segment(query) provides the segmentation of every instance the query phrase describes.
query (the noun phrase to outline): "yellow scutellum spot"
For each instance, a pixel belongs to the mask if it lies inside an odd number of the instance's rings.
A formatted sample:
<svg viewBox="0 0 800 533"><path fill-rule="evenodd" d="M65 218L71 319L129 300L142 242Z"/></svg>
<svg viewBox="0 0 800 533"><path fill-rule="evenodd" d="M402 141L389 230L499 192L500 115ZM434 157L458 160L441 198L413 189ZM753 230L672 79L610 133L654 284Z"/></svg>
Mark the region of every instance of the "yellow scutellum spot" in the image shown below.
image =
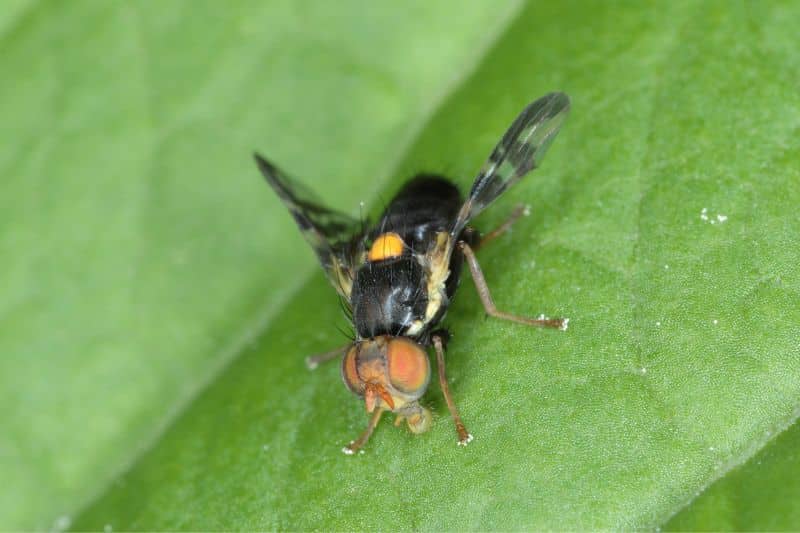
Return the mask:
<svg viewBox="0 0 800 533"><path fill-rule="evenodd" d="M393 232L388 232L382 234L376 238L368 254L368 261L379 261L396 257L401 256L405 245L399 235Z"/></svg>

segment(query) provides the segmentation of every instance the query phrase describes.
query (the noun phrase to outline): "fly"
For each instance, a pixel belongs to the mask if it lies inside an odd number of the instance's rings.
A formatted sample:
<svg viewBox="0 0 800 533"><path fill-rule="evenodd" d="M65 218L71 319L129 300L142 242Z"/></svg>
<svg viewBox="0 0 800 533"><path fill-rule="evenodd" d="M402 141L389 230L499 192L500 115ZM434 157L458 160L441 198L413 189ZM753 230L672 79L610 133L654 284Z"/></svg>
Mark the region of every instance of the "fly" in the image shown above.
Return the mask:
<svg viewBox="0 0 800 533"><path fill-rule="evenodd" d="M565 93L551 93L529 104L510 126L485 162L464 201L455 185L440 175L420 174L411 179L391 201L376 224L370 228L358 220L323 206L316 198L264 158L254 154L259 169L291 213L335 289L346 304L355 334L352 344L305 359L310 370L326 361L342 355L341 374L347 389L364 400L370 419L364 432L342 450L351 455L365 445L385 410L396 414L395 426L405 422L414 434L429 430L432 420L431 412L419 402L431 380L431 365L427 350L433 348L438 369L439 383L455 425L459 445L467 445L473 438L463 423L447 383L444 353L449 333L439 326L455 293L463 265L467 264L486 314L525 325L566 330L568 318L529 318L497 310L474 252L506 230L524 212L519 207L504 224L483 237L468 223L516 182L538 166L569 112L570 100Z"/></svg>

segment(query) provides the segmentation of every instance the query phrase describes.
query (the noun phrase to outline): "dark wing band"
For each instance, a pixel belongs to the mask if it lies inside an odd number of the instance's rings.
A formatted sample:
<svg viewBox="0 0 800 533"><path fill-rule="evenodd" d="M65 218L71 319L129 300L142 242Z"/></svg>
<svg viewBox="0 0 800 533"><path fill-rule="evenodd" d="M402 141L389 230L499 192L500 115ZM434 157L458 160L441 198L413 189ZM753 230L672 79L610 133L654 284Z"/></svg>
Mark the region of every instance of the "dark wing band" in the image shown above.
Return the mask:
<svg viewBox="0 0 800 533"><path fill-rule="evenodd" d="M323 207L313 194L300 184L292 180L274 165L256 153L254 157L261 172L292 215L304 237L311 246L334 286L342 295L349 299L350 287L361 245L362 225L359 221L342 213Z"/></svg>
<svg viewBox="0 0 800 533"><path fill-rule="evenodd" d="M471 189L468 198L462 206L451 233L455 240L467 223L510 187L532 170L538 167L548 147L558 132L568 113L570 105L569 97L563 93L550 93L529 104L514 121L495 148L482 168Z"/></svg>

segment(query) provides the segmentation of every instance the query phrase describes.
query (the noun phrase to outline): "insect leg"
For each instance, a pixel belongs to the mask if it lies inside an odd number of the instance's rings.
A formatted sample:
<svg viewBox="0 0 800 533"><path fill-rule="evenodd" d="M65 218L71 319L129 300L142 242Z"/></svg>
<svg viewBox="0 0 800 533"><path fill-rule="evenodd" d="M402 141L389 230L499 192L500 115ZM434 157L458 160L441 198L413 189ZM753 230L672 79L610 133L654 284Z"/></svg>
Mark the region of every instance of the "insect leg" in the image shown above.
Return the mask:
<svg viewBox="0 0 800 533"><path fill-rule="evenodd" d="M458 445L465 446L473 440L473 436L468 432L462 421L457 408L452 398L447 381L444 357L444 350L441 337L434 335L432 339L435 348L437 359L439 379L440 386L453 419L459 439Z"/></svg>
<svg viewBox="0 0 800 533"><path fill-rule="evenodd" d="M528 207L524 205L517 205L515 208L507 219L499 226L490 232L482 236L478 244L475 246L475 250L477 250L503 234L510 229L515 222L522 216L527 214Z"/></svg>
<svg viewBox="0 0 800 533"><path fill-rule="evenodd" d="M327 352L306 357L305 361L306 365L309 370L315 370L320 364L331 360L341 355L352 345L348 343L348 344Z"/></svg>
<svg viewBox="0 0 800 533"><path fill-rule="evenodd" d="M384 409L376 408L373 412L368 423L367 427L361 435L354 441L353 441L342 449L342 452L348 455L353 455L366 444L380 419Z"/></svg>
<svg viewBox="0 0 800 533"><path fill-rule="evenodd" d="M467 243L460 241L458 245L464 254L481 301L487 314L491 316L511 321L522 324L540 327L556 328L566 331L569 319L565 318L555 318L551 319L543 318L537 318L537 319L515 315L498 310L495 305L491 296L490 291L477 260L472 249Z"/></svg>

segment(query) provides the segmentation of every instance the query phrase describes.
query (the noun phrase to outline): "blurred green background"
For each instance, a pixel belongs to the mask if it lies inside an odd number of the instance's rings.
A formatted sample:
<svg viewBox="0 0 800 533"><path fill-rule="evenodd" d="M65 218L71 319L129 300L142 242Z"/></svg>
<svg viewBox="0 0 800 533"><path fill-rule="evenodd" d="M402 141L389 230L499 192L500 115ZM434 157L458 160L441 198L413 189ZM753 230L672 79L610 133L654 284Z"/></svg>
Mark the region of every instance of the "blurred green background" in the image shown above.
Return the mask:
<svg viewBox="0 0 800 533"><path fill-rule="evenodd" d="M796 23L800 8L795 2L409 2L139 2L3 0L0 12L0 142L0 406L0 529L584 529L589 528L798 529L800 366L797 242L800 228L800 95L797 91ZM408 176L422 170L446 173L465 190L500 135L526 103L551 90L564 90L574 99L571 116L542 166L477 221L490 229L518 202L530 203L534 213L482 254L481 261L498 305L511 311L570 316L567 333L534 331L486 319L467 278L446 323L455 332L449 351L451 388L476 441L459 449L437 385L426 396L437 418L431 433L416 437L383 421L364 455L347 459L338 450L366 424L363 408L341 385L335 363L308 374L302 357L341 344L345 319L304 241L251 162L251 151L261 151L342 211L376 213Z"/></svg>

